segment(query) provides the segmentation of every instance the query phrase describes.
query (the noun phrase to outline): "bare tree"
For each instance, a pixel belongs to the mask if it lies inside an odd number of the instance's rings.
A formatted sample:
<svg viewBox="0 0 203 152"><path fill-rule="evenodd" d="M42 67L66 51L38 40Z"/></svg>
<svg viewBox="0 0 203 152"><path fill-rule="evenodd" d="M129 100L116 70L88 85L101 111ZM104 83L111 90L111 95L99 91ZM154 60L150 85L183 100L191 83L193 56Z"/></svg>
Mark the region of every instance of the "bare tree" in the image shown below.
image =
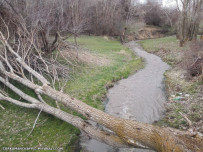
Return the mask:
<svg viewBox="0 0 203 152"><path fill-rule="evenodd" d="M90 32L97 35L105 35L118 36L122 35L122 34L124 30L126 21L129 19L130 15L130 11L131 1L129 0L98 0L98 2L92 4L90 8L90 13L92 17L91 20L91 28Z"/></svg>
<svg viewBox="0 0 203 152"><path fill-rule="evenodd" d="M178 37L180 40L180 46L183 46L185 42L189 40L190 41L194 39L197 39L197 36L199 28L200 21L201 11L203 0L180 0L181 4L178 4L178 0L177 2L179 9L181 13L180 18L178 30Z"/></svg>

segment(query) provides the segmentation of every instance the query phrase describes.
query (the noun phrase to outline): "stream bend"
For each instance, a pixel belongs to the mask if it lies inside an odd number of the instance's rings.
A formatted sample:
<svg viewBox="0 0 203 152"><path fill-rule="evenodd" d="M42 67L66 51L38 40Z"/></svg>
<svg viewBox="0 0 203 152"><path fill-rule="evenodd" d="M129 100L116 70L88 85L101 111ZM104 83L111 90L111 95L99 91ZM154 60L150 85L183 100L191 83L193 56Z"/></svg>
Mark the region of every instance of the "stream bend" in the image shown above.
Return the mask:
<svg viewBox="0 0 203 152"><path fill-rule="evenodd" d="M108 101L106 105L105 110L109 114L123 118L136 120L137 121L147 123L152 123L158 120L163 116L164 108L164 103L166 100L164 80L164 72L170 68L166 63L161 60L161 58L155 55L148 53L141 48L135 41L133 41L126 44L126 46L133 50L136 54L144 59L146 63L145 67L141 70L125 79L121 80L116 84L115 84L113 88L109 89L108 96ZM84 140L86 141L81 140L81 145L85 148L87 152L112 152L116 151L123 152L148 152L148 150L128 149L116 149L107 145L92 139L93 140Z"/></svg>

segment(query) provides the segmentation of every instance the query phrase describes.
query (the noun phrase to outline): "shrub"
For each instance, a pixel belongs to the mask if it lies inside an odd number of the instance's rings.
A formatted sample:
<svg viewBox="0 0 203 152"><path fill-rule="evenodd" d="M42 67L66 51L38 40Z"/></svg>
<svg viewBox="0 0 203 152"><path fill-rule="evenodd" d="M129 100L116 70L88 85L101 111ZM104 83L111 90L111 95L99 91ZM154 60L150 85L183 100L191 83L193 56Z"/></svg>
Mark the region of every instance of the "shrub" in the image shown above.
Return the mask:
<svg viewBox="0 0 203 152"><path fill-rule="evenodd" d="M145 16L144 17L145 23L148 25L160 26L161 21L160 12L160 7L157 5L153 6L152 7L150 10L151 11L146 12Z"/></svg>
<svg viewBox="0 0 203 152"><path fill-rule="evenodd" d="M189 76L192 77L201 75L203 71L203 41L201 40L196 40L195 42L194 40L190 46L190 49L189 50L185 52L185 60L184 65L186 69Z"/></svg>
<svg viewBox="0 0 203 152"><path fill-rule="evenodd" d="M144 20L147 25L159 26L167 29L171 28L173 30L177 29L176 28L176 24L178 20L179 15L179 11L177 9L173 8L166 8L161 6L160 3L154 3L149 1L149 2L143 5L142 9L145 10L146 13L144 15ZM173 32L174 34L174 31Z"/></svg>

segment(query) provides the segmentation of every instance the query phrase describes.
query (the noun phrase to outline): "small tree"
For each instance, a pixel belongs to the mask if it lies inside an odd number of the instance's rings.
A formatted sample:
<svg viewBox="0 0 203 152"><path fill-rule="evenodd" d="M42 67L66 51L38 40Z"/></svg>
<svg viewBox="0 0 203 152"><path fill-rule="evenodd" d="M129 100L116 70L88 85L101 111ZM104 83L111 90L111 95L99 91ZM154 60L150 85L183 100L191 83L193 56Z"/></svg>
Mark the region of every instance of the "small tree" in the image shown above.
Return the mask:
<svg viewBox="0 0 203 152"><path fill-rule="evenodd" d="M203 0L182 0L180 5L177 0L177 3L181 14L180 17L178 27L178 37L180 40L180 46L182 47L186 41L190 41L194 39L197 39L197 36L199 28L201 14L201 10L203 5Z"/></svg>
<svg viewBox="0 0 203 152"><path fill-rule="evenodd" d="M145 23L149 25L160 26L161 22L161 17L162 13L161 12L161 8L159 4L157 3L150 2L146 3L148 10L146 10L146 13L144 17Z"/></svg>

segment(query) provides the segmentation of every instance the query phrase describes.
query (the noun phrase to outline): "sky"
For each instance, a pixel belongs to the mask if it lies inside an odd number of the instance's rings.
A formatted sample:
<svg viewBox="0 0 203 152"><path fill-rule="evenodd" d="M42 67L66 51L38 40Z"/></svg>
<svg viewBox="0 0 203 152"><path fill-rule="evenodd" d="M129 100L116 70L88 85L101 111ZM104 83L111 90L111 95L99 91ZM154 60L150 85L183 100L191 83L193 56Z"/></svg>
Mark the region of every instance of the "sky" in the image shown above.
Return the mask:
<svg viewBox="0 0 203 152"><path fill-rule="evenodd" d="M164 7L174 7L178 4L176 4L176 0L163 0L162 2Z"/></svg>
<svg viewBox="0 0 203 152"><path fill-rule="evenodd" d="M161 4L165 7L176 7L176 0L155 0L153 1L159 1L163 3ZM145 3L147 1L145 0L138 0L142 3ZM152 1L154 0L150 0Z"/></svg>

